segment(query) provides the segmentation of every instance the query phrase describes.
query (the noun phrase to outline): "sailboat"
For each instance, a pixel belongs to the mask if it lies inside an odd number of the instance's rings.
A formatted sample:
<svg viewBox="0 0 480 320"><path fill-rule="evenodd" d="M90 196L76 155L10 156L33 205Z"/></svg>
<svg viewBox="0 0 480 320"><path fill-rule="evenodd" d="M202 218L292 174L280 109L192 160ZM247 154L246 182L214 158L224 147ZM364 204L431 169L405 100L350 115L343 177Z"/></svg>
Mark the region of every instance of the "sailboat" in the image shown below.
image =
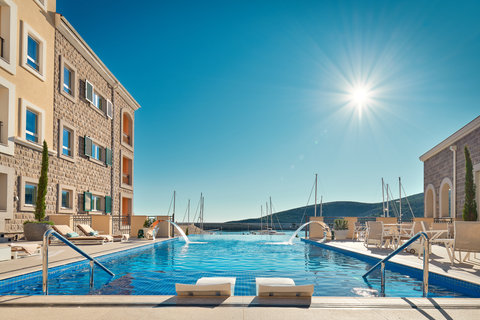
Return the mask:
<svg viewBox="0 0 480 320"><path fill-rule="evenodd" d="M278 231L273 229L274 225L273 218L273 212L272 207L273 209L271 197L269 197L270 205L271 206L268 206L268 202L266 202L266 228L267 229L263 230L262 215L261 218L261 229L258 233L258 234L265 235L282 235L286 234L282 232L278 232ZM263 210L261 208L261 214L263 214ZM269 211L270 209L270 214L268 213ZM281 226L279 222L280 227L281 229Z"/></svg>

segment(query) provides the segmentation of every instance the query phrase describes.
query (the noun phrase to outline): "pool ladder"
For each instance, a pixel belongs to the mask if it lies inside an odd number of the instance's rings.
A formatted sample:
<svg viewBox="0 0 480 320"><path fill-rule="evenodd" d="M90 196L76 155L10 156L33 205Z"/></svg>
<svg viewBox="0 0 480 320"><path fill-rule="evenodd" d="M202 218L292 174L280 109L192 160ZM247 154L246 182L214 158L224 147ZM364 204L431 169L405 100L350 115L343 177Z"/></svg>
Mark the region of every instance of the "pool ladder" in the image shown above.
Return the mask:
<svg viewBox="0 0 480 320"><path fill-rule="evenodd" d="M93 288L94 280L94 265L96 265L113 277L116 275L108 269L102 264L82 250L80 248L51 228L44 233L43 238L42 260L43 270L42 274L43 278L43 283L42 287L44 295L48 295L48 249L49 241L52 236L55 237L79 253L90 261L90 288Z"/></svg>
<svg viewBox="0 0 480 320"><path fill-rule="evenodd" d="M423 257L423 280L422 287L423 297L428 297L428 292L429 264L429 254L430 248L428 235L424 232L419 232L411 238L401 246L391 253L386 257L377 263L364 274L363 277L364 279L375 269L379 266L381 267L381 293L383 297L385 294L385 263L404 249L421 237L425 239L423 250L424 250Z"/></svg>

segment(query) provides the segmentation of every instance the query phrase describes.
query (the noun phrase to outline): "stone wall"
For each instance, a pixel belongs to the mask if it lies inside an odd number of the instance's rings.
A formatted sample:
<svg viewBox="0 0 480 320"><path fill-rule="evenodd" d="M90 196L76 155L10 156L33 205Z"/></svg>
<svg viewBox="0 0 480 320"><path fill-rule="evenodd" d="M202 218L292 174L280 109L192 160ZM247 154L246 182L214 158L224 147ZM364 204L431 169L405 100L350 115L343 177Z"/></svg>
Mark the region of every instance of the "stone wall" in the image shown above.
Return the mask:
<svg viewBox="0 0 480 320"><path fill-rule="evenodd" d="M478 128L461 139L452 144L457 147L456 156L456 181L454 182L456 186L456 202L455 206L456 210L456 217L461 219L465 198L464 194L465 186L465 163L464 148L466 144L470 151L473 165L480 163L480 128ZM428 185L433 184L435 191L435 217L439 217L440 203L440 190L441 184L444 178L449 178L453 183L453 152L447 147L424 162L424 188L425 192Z"/></svg>

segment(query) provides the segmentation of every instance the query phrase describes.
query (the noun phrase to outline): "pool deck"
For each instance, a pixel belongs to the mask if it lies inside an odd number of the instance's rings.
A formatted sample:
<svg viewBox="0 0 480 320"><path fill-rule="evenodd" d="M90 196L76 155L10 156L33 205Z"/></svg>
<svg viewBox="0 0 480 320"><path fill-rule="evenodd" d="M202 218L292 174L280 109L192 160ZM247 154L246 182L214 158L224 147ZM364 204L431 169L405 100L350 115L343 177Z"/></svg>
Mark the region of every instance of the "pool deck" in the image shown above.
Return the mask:
<svg viewBox="0 0 480 320"><path fill-rule="evenodd" d="M430 260L429 271L435 273L480 285L480 253L476 257L471 253L471 259L466 262L459 263L458 261L452 266L447 254L445 247L437 245L432 245L432 251L430 255ZM391 249L377 248L373 246L365 247L362 242L348 241L333 241L323 243L324 245L364 255L381 259L385 257L393 251ZM406 252L401 252L390 260L393 262L423 270L423 258ZM466 254L462 253L462 258Z"/></svg>
<svg viewBox="0 0 480 320"><path fill-rule="evenodd" d="M362 318L370 320L383 319L480 319L480 299L456 298L436 298L320 297L294 299L284 298L260 298L248 296L237 296L226 298L180 298L173 296L52 296L0 296L0 311L3 319L17 319L30 318L34 313L36 319L62 319L86 317L90 319L150 319L154 318L169 319L292 319L296 318L307 319L355 319ZM432 250L430 271L480 284L480 259L474 259L468 263L456 264L452 267L443 247L433 246ZM0 279L6 278L36 271L41 269L41 256L37 255L20 259L0 262ZM111 243L103 245L81 245L81 249L95 257L115 252L152 244L154 241L134 240L123 243ZM361 242L341 241L334 241L324 244L334 247L379 258L386 257L392 250L372 248L366 249ZM51 267L78 261L82 259L76 252L63 245L50 246L49 258ZM401 253L391 261L422 269L422 260L411 254ZM154 242L165 241L167 239L158 239Z"/></svg>

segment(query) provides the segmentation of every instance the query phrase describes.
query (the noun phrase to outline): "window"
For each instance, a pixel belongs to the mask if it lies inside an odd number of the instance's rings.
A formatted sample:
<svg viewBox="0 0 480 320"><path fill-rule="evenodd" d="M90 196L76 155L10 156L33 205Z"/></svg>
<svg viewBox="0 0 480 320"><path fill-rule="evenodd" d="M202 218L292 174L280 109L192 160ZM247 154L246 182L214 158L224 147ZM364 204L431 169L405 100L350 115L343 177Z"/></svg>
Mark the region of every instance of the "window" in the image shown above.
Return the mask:
<svg viewBox="0 0 480 320"><path fill-rule="evenodd" d="M14 182L15 170L16 169L4 166L0 166L0 225L3 219L10 219L14 218L13 211Z"/></svg>
<svg viewBox="0 0 480 320"><path fill-rule="evenodd" d="M17 33L17 6L13 0L0 0L0 20L1 24L0 31L0 67L1 67L13 75L16 73L16 51L17 43L16 45Z"/></svg>
<svg viewBox="0 0 480 320"><path fill-rule="evenodd" d="M93 142L92 143L92 153L91 158L101 161L101 154L102 148L98 145Z"/></svg>
<svg viewBox="0 0 480 320"><path fill-rule="evenodd" d="M73 162L75 161L76 146L75 143L75 128L61 119L59 122L59 130L58 134L59 138L58 151L58 157Z"/></svg>
<svg viewBox="0 0 480 320"><path fill-rule="evenodd" d="M13 137L15 133L14 123L15 121L15 86L0 76L0 153L12 155L14 154L14 145L13 141L8 137Z"/></svg>
<svg viewBox="0 0 480 320"><path fill-rule="evenodd" d="M128 216L132 215L132 203L133 195L131 194L121 193L121 208L120 213L121 211L121 216Z"/></svg>
<svg viewBox="0 0 480 320"><path fill-rule="evenodd" d="M57 209L58 213L74 213L74 208L75 200L74 202L75 188L73 187L59 184L58 187L58 204Z"/></svg>
<svg viewBox="0 0 480 320"><path fill-rule="evenodd" d="M72 133L69 129L65 128L63 128L63 135L62 154L66 156L72 156Z"/></svg>
<svg viewBox="0 0 480 320"><path fill-rule="evenodd" d="M27 146L31 146L38 149L39 145L43 144L44 136L44 123L45 119L44 114L45 111L32 104L24 99L21 99L21 117L20 128L21 138L25 141Z"/></svg>
<svg viewBox="0 0 480 320"><path fill-rule="evenodd" d="M92 201L91 199L92 205L92 211L102 211L102 196L92 195Z"/></svg>
<svg viewBox="0 0 480 320"><path fill-rule="evenodd" d="M27 51L27 64L31 67L37 71L41 70L40 69L39 64L39 43L34 39L30 36L28 36Z"/></svg>
<svg viewBox="0 0 480 320"><path fill-rule="evenodd" d="M64 74L63 79L64 77L63 86L63 90L67 93L71 95L72 95L72 72L68 67L64 67L64 71L63 69Z"/></svg>
<svg viewBox="0 0 480 320"><path fill-rule="evenodd" d="M133 150L133 117L131 113L124 109L123 111L122 109L121 126L121 144L131 150Z"/></svg>
<svg viewBox="0 0 480 320"><path fill-rule="evenodd" d="M26 128L25 132L26 140L38 143L38 115L34 112L28 109L26 111Z"/></svg>
<svg viewBox="0 0 480 320"><path fill-rule="evenodd" d="M36 202L37 192L37 186L34 184L26 183L25 186L25 196L24 201L25 205L31 206L35 206Z"/></svg>
<svg viewBox="0 0 480 320"><path fill-rule="evenodd" d="M99 110L104 111L104 104L103 99L98 93L94 91L93 94L93 105L99 109Z"/></svg>
<svg viewBox="0 0 480 320"><path fill-rule="evenodd" d="M22 176L20 179L20 186L19 184L20 194L19 196L20 200L20 211L28 211L33 212L35 209L36 200L37 196L37 190L38 178L31 178Z"/></svg>
<svg viewBox="0 0 480 320"><path fill-rule="evenodd" d="M121 187L129 189L133 189L133 160L131 156L126 153L122 152L121 153Z"/></svg>
<svg viewBox="0 0 480 320"><path fill-rule="evenodd" d="M84 154L91 159L98 161L104 162L105 165L110 166L112 165L112 153L111 149L107 148L104 148L87 136L85 136L84 139Z"/></svg>
<svg viewBox="0 0 480 320"><path fill-rule="evenodd" d="M75 67L62 56L60 58L60 93L67 98L73 102L76 102L77 92L76 85L77 81L76 76L77 72Z"/></svg>
<svg viewBox="0 0 480 320"><path fill-rule="evenodd" d="M21 65L37 77L43 81L45 81L46 59L46 43L44 39L24 21L22 21L22 29L23 33L22 38L22 61Z"/></svg>
<svg viewBox="0 0 480 320"><path fill-rule="evenodd" d="M44 10L47 10L47 0L34 0L38 5L39 6Z"/></svg>

